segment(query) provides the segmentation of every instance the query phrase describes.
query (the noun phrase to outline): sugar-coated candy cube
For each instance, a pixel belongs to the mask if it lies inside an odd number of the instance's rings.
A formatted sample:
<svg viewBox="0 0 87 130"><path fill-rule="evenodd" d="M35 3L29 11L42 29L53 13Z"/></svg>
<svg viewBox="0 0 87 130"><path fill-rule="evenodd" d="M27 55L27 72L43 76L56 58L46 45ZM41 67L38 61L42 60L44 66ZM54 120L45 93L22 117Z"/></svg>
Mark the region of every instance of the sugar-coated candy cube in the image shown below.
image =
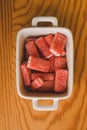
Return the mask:
<svg viewBox="0 0 87 130"><path fill-rule="evenodd" d="M31 55L28 59L28 66L27 64L28 68L35 70L37 70L43 72L48 72L50 68L50 62L47 60L40 58L32 56Z"/></svg>
<svg viewBox="0 0 87 130"><path fill-rule="evenodd" d="M67 70L59 69L61 70L57 70L56 73L55 80L54 91L57 92L62 92L66 90L67 89L68 81L68 71Z"/></svg>
<svg viewBox="0 0 87 130"><path fill-rule="evenodd" d="M64 56L66 53L65 49L67 40L67 37L64 35L60 33L56 33L50 47L50 52L52 53L56 56Z"/></svg>
<svg viewBox="0 0 87 130"><path fill-rule="evenodd" d="M23 80L23 82L25 86L29 86L30 84L30 80L31 70L27 68L27 62L23 62L20 67Z"/></svg>
<svg viewBox="0 0 87 130"><path fill-rule="evenodd" d="M66 70L67 66L67 61L66 57L56 57L54 61L54 67L55 71L59 69L64 69L65 68Z"/></svg>
<svg viewBox="0 0 87 130"><path fill-rule="evenodd" d="M25 45L26 50L28 54L28 56L34 56L39 57L39 54L36 46L34 42L35 41L31 41L26 44Z"/></svg>
<svg viewBox="0 0 87 130"><path fill-rule="evenodd" d="M52 34L48 34L50 35L45 36L45 39L48 45L51 46L51 44L53 40L54 36Z"/></svg>
<svg viewBox="0 0 87 130"><path fill-rule="evenodd" d="M43 37L39 37L41 38L38 38L35 42L40 51L43 55L45 58L50 58L53 54L49 51L49 47L46 42L44 38Z"/></svg>

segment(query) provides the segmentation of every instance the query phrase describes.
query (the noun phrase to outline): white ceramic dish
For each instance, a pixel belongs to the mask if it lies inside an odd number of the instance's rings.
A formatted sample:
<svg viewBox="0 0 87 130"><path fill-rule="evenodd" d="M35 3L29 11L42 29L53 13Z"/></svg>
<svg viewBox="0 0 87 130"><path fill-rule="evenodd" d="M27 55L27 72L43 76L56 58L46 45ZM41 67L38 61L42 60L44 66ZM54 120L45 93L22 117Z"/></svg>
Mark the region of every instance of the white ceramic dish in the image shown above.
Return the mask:
<svg viewBox="0 0 87 130"><path fill-rule="evenodd" d="M34 17L32 20L32 27L27 28L23 29L20 30L17 35L16 52L16 75L17 91L19 96L25 99L31 99L33 104L33 108L36 110L47 111L52 110L56 110L58 108L58 104L59 100L66 99L70 97L72 93L73 87L73 40L71 31L69 29L61 27L58 27L58 22L56 17ZM66 54L68 65L68 69L69 73L68 74L68 87L67 92L63 93L64 94L47 93L35 93L27 92L24 87L23 84L20 69L20 65L22 61L23 55L24 42L27 37L35 37L43 35L46 35L50 33L56 34L54 33L58 32L62 33L67 36L68 40L66 48L67 52ZM38 105L38 100L53 100L53 104L51 105L45 106L47 105L43 106ZM53 26L54 27L37 27L37 24L40 22L51 22Z"/></svg>

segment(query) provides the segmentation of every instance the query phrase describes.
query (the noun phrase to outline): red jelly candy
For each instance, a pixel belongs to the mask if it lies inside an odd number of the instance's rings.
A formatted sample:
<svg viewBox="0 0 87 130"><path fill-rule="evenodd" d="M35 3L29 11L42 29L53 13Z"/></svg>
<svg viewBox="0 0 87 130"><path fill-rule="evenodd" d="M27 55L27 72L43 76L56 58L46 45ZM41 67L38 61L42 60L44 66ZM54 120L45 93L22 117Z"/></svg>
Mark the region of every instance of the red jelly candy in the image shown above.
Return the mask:
<svg viewBox="0 0 87 130"><path fill-rule="evenodd" d="M43 72L48 72L50 68L50 62L48 60L44 60L44 59L32 56L31 55L28 59L28 68L35 70L37 70Z"/></svg>
<svg viewBox="0 0 87 130"><path fill-rule="evenodd" d="M60 69L62 70L57 70L56 73L55 82L54 91L57 92L61 92L65 91L67 87L68 77L68 72L69 71L65 70Z"/></svg>
<svg viewBox="0 0 87 130"><path fill-rule="evenodd" d="M35 44L34 41L31 41L26 44L25 45L26 50L28 54L28 56L34 56L39 57L39 54Z"/></svg>
<svg viewBox="0 0 87 130"><path fill-rule="evenodd" d="M66 44L67 40L67 37L64 35L60 33L56 33L50 47L50 52L54 54L56 56L64 56L66 54L65 49Z"/></svg>
<svg viewBox="0 0 87 130"><path fill-rule="evenodd" d="M51 46L51 44L53 40L54 36L52 34L48 34L50 35L45 36L45 39L48 45Z"/></svg>
<svg viewBox="0 0 87 130"><path fill-rule="evenodd" d="M46 42L44 38L43 37L39 37L41 38L38 38L35 42L37 46L45 58L50 58L53 54L49 51L49 47Z"/></svg>
<svg viewBox="0 0 87 130"><path fill-rule="evenodd" d="M67 68L67 61L66 57L56 57L54 61L54 67L55 71L59 69L62 69Z"/></svg>
<svg viewBox="0 0 87 130"><path fill-rule="evenodd" d="M27 68L27 62L23 62L25 63L22 63L20 69L21 67L21 72L23 80L25 86L29 86L30 84L30 80L31 70Z"/></svg>

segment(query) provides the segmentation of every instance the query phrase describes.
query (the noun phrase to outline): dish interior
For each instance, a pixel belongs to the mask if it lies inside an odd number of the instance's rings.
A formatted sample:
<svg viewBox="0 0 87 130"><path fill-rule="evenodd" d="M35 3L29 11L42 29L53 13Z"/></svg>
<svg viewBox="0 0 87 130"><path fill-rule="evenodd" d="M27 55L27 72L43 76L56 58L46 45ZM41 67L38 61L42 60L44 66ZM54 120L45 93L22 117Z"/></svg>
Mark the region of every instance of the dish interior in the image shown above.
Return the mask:
<svg viewBox="0 0 87 130"><path fill-rule="evenodd" d="M23 29L18 32L17 38L16 53L16 76L17 86L18 94L23 97L25 98L40 97L45 98L43 97L59 98L63 98L63 97L65 98L71 95L72 91L73 81L73 43L72 34L68 29L64 28L59 28L59 27L57 28L53 27L49 28L45 27L47 28L31 28ZM20 64L22 63L24 52L24 42L27 37L36 37L46 35L51 33L54 34L57 32L59 32L65 35L66 35L68 40L67 39L66 52L67 61L68 69L68 82L67 91L63 93L59 94L60 93L56 93L46 92L48 93L40 92L32 92L26 91L26 89L24 87L21 75L20 68Z"/></svg>

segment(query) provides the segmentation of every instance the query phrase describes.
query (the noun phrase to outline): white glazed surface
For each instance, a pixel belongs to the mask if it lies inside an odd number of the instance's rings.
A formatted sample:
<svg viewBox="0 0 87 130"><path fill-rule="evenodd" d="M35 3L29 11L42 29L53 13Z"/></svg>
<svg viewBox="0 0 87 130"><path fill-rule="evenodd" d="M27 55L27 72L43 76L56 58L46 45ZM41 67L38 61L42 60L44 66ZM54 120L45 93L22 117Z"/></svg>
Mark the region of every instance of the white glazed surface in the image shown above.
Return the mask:
<svg viewBox="0 0 87 130"><path fill-rule="evenodd" d="M32 26L36 26L34 27L26 28L19 31L17 36L16 49L16 77L17 91L19 96L25 99L32 99L33 104L33 108L36 110L44 111L55 110L58 108L58 101L60 100L69 98L71 96L73 88L73 40L71 31L68 29L59 27L55 27L58 25L57 19L54 17L37 17L33 18L32 22ZM23 55L24 42L27 37L36 37L38 36L50 34L50 33L55 34L57 32L58 32L62 33L67 36L68 40L66 48L67 53L66 54L68 66L68 89L66 94L52 94L52 97L50 94L47 96L44 95L46 94L32 94L25 91L22 80L20 69L20 65L22 61ZM48 100L50 99L53 100L53 105L49 106L50 105L46 106L39 106L38 104L38 100L45 100L43 99ZM41 21L52 22L53 27L36 27L38 22L40 21L41 23Z"/></svg>

